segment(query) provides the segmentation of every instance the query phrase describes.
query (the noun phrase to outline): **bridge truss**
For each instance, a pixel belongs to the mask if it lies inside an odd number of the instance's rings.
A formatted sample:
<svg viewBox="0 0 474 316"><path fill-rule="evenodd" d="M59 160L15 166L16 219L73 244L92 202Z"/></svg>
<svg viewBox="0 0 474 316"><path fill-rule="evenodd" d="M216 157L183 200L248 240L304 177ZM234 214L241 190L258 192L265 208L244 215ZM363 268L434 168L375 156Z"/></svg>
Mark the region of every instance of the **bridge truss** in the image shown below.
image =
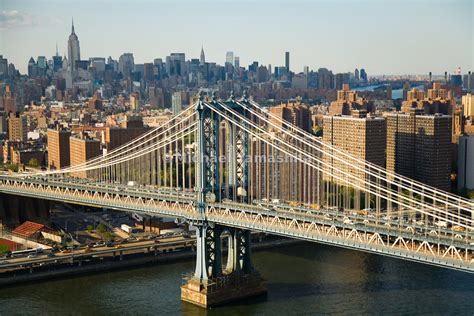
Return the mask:
<svg viewBox="0 0 474 316"><path fill-rule="evenodd" d="M192 291L203 292L211 288L202 285L229 284L228 277L235 281L235 274L251 275L249 283L255 286L258 276L250 263L249 230L258 231L345 247L474 273L473 251L474 247L474 203L461 197L423 184L348 154L269 112L245 95L240 99L231 98L225 101L212 97L201 96L198 102L169 121L122 146L84 163L63 169L29 174L13 174L0 176L0 192L129 211L184 218L198 229L197 265L193 278L197 286ZM227 244L229 254L225 265L221 260L221 244ZM212 300L198 303L206 307ZM226 235L227 243L221 242Z"/></svg>

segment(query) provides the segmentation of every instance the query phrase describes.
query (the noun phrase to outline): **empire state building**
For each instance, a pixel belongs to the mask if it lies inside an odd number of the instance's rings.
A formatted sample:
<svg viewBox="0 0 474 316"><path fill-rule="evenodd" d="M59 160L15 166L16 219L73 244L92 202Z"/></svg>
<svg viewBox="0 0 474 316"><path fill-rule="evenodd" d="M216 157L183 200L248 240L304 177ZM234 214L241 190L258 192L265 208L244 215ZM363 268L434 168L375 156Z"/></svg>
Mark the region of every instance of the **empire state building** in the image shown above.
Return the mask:
<svg viewBox="0 0 474 316"><path fill-rule="evenodd" d="M71 71L74 71L76 66L75 63L76 61L80 60L80 52L79 41L77 36L75 33L74 24L72 20L72 30L68 40L68 58L70 65Z"/></svg>

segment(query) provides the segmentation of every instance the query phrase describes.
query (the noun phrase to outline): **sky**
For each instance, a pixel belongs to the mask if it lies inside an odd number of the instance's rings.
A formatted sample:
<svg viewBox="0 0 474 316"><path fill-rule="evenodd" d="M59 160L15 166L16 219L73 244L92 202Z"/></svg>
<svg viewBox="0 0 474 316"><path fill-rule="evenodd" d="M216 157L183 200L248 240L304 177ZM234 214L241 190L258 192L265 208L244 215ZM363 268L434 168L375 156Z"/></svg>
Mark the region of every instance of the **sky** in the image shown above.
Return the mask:
<svg viewBox="0 0 474 316"><path fill-rule="evenodd" d="M235 56L240 56L240 66L246 66L255 61L265 65L279 66L284 65L284 52L290 51L290 69L295 72L302 72L305 65L313 69L325 67L337 72L352 71L356 68L365 68L369 75L391 74L396 75L454 72L460 66L463 73L474 69L474 0L343 0L323 1L295 0L291 1L271 0L222 0L218 1L184 0L153 1L149 0L101 0L97 1L29 0L0 0L0 53L16 66L22 73L26 73L28 58L44 55L50 57L55 54L56 42L61 56L67 54L67 39L71 31L71 19L74 18L75 29L80 41L81 59L112 56L115 60L124 52L134 53L135 63L152 62L154 58L163 58L173 52L185 52L186 59L199 58L202 45L205 52L206 60L224 64L226 51L233 51Z"/></svg>

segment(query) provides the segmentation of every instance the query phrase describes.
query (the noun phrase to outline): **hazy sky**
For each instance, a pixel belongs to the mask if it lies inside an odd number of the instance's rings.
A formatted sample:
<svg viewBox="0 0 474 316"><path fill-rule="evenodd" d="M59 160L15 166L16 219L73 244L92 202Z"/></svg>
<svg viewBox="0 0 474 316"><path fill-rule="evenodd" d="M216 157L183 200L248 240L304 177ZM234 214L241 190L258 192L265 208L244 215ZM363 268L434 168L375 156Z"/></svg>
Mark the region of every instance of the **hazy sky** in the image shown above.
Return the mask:
<svg viewBox="0 0 474 316"><path fill-rule="evenodd" d="M0 0L0 52L22 72L26 71L28 59L32 56L36 59L38 55L53 56L57 41L60 55L65 55L71 20L74 16L76 33L79 37L82 59L99 56L117 58L124 52L133 52L136 63L150 62L155 58L163 58L171 52L185 52L187 58L198 58L203 44L207 60L224 64L226 51L234 51L234 55L240 57L240 65L245 66L256 60L265 65L284 65L284 51L291 51L291 70L298 72L306 65L313 69L326 67L338 72L351 71L355 68L366 68L369 74L410 74L453 72L459 65L465 73L474 68L474 0L429 0L409 1L405 0L287 1L272 0L236 1L223 0L219 1L144 1L120 1Z"/></svg>

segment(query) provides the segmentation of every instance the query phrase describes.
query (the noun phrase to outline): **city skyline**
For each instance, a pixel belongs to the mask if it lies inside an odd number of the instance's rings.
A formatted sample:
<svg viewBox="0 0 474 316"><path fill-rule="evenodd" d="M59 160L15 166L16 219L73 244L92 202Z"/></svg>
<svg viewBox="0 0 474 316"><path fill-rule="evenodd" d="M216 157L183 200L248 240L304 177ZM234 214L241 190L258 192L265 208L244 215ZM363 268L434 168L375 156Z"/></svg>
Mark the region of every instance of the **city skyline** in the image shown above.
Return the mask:
<svg viewBox="0 0 474 316"><path fill-rule="evenodd" d="M304 1L289 4L281 2L270 7L268 0L257 3L225 1L218 3L210 1L196 2L182 1L178 4L166 1L158 4L143 0L130 11L130 5L120 2L111 7L109 1L94 3L94 10L90 10L91 6L84 2L70 4L67 8L57 1L3 1L0 19L1 51L22 73L26 73L27 63L30 57L45 56L49 58L56 53L56 42L61 56L67 55L67 40L73 16L83 59L100 56L117 58L124 52L132 52L137 63L149 62L156 58L162 58L172 52L185 52L186 59L198 58L203 46L207 60L225 64L226 51L233 51L235 56L240 57L240 64L245 67L255 61L265 65L280 66L285 65L285 52L289 51L291 55L290 66L295 73L302 72L305 65L314 70L324 66L338 72L353 71L355 67L367 69L370 74L424 74L430 71L434 74L453 73L459 66L465 74L473 65L472 17L473 4L469 1L429 2L425 1L407 2L389 2L382 5L373 1L351 2L344 1L308 3ZM309 29L314 29L319 40L313 41L306 36ZM99 18L103 11L109 13L107 21ZM150 37L150 32L145 28L153 28L157 37ZM181 5L187 5L189 10L179 11ZM440 61L446 55L457 57ZM320 18L314 19L314 12L319 12ZM416 18L417 24L405 23ZM339 18L345 23L332 23ZM428 14L419 16L420 9ZM332 25L331 31L327 31L326 25ZM354 36L353 29L357 34L369 36ZM176 23L176 16L182 17Z"/></svg>

